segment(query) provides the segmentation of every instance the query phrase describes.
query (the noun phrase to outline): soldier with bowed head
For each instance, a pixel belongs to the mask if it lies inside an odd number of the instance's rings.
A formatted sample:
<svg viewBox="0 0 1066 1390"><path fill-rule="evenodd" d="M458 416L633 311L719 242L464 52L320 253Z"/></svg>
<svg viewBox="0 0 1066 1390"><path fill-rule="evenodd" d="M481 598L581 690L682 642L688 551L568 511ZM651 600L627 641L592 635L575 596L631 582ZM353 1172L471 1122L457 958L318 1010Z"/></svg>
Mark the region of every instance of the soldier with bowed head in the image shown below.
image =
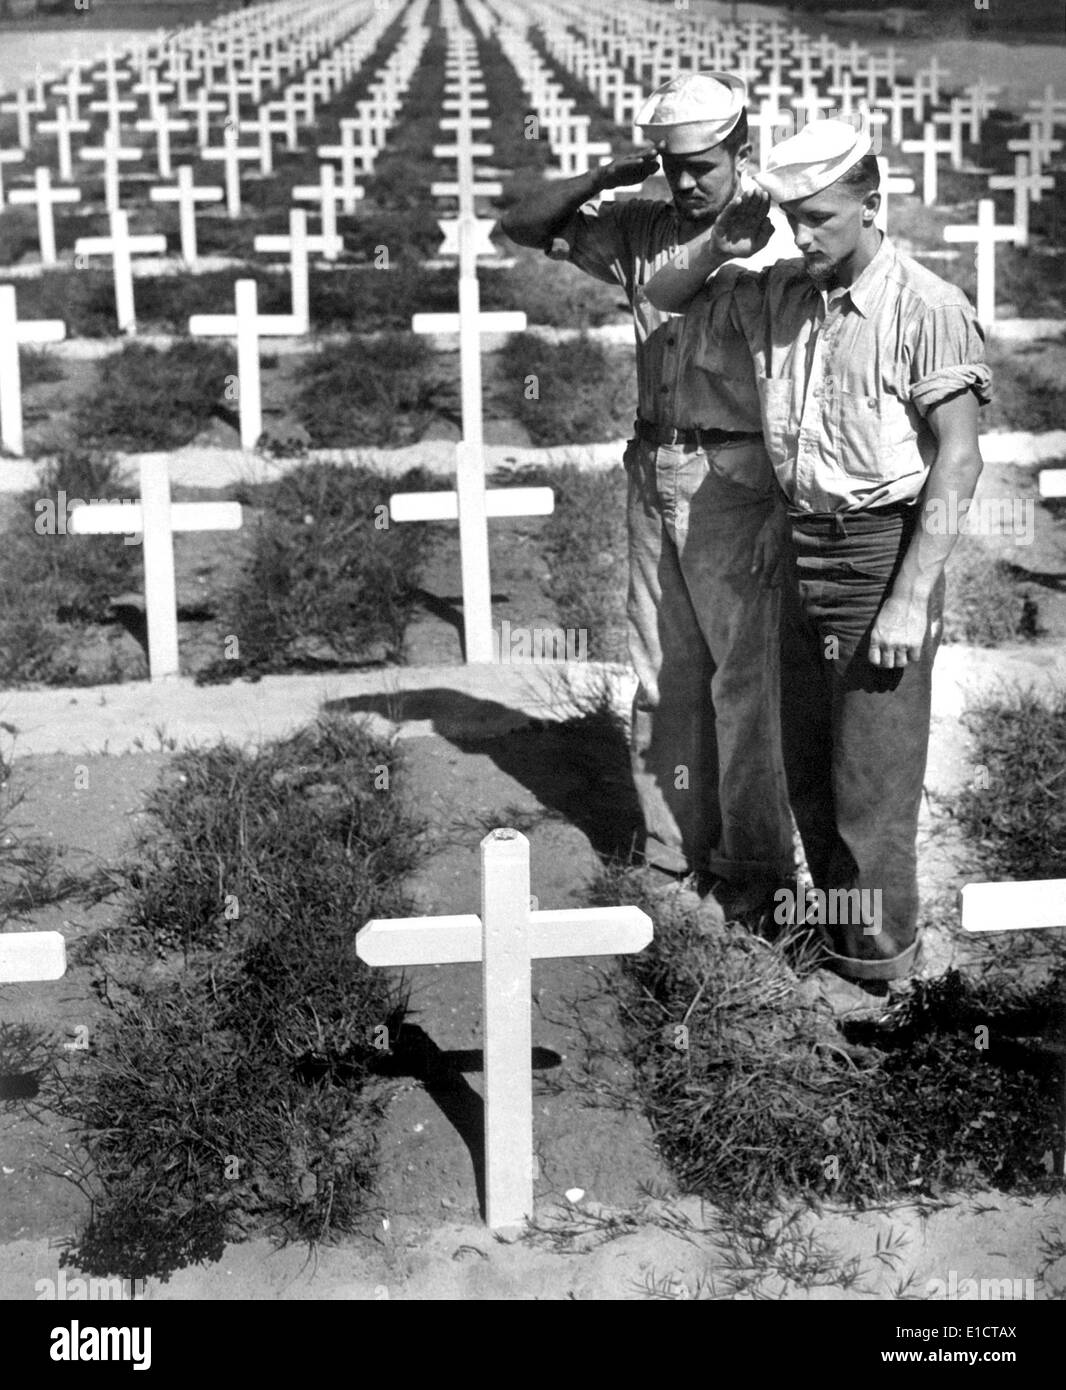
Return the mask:
<svg viewBox="0 0 1066 1390"><path fill-rule="evenodd" d="M790 795L815 885L848 919L818 923L828 968L874 995L909 973L916 959L918 912L916 837L929 734L932 665L941 634L945 563L956 539L941 522L968 510L982 466L977 437L978 408L991 398L982 331L964 294L900 252L876 226L878 171L868 137L841 120L820 120L775 147L757 181L764 199L732 206L650 281L645 294L658 309L688 312L688 370L703 370L716 382L739 366L722 355L730 331L742 335L755 370L765 439L776 479L778 535L784 570L782 622L783 720ZM727 262L754 242L770 199L785 212L801 257L755 271Z"/></svg>
<svg viewBox="0 0 1066 1390"><path fill-rule="evenodd" d="M793 835L779 742L778 593L761 565L776 501L753 384L686 368L686 320L653 307L641 296L644 283L741 193L750 152L743 80L725 72L697 72L676 77L650 96L636 118L652 146L572 179L548 182L502 217L501 228L513 240L569 262L604 282L621 285L632 308L637 352L638 416L625 455L630 572L628 602L629 648L639 682L633 710L632 769L645 823L644 857L650 879L667 893L678 889L706 927L764 906L793 867ZM604 190L644 182L661 164L672 201L643 198L591 204ZM759 248L765 260L795 250L783 226L772 246L761 228ZM723 352L748 361L744 340L727 325Z"/></svg>

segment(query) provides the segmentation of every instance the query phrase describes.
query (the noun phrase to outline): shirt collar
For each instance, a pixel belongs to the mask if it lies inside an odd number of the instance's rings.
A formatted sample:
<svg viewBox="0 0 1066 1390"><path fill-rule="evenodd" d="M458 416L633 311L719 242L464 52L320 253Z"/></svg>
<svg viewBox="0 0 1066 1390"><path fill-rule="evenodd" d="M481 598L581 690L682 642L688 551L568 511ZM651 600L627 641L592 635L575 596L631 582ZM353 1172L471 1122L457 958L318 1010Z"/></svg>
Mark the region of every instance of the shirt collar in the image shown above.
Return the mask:
<svg viewBox="0 0 1066 1390"><path fill-rule="evenodd" d="M870 297L877 284L884 276L895 255L895 251L887 235L883 235L879 248L870 262L852 284L847 289L852 305L866 318L869 314Z"/></svg>

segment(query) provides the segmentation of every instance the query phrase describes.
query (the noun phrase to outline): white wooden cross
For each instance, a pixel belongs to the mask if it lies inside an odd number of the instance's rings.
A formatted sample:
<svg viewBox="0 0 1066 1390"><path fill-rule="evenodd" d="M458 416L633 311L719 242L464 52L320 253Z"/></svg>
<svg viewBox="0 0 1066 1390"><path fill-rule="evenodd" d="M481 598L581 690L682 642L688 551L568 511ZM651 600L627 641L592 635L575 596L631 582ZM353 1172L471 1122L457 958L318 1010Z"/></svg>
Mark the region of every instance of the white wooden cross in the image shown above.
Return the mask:
<svg viewBox="0 0 1066 1390"><path fill-rule="evenodd" d="M995 225L995 206L992 199L980 199L978 203L978 220L976 225L953 224L943 227L943 238L949 242L975 242L977 279L976 309L978 321L987 329L993 324L995 313L995 245L997 241L1015 241L1017 232L1013 225Z"/></svg>
<svg viewBox="0 0 1066 1390"><path fill-rule="evenodd" d="M25 152L20 149L0 149L0 208L4 202L4 181L3 172L5 164L21 163L25 161Z"/></svg>
<svg viewBox="0 0 1066 1390"><path fill-rule="evenodd" d="M1035 120L1030 125L1028 139L1015 138L1007 141L1007 149L1012 152L1026 154L1030 159L1034 168L1041 169L1050 161L1052 155L1062 150L1064 142L1051 138L1045 127Z"/></svg>
<svg viewBox="0 0 1066 1390"><path fill-rule="evenodd" d="M1013 175L993 175L988 180L990 188L1013 190L1014 196L1013 225L1015 229L1015 245L1027 247L1029 240L1029 201L1040 201L1042 190L1054 188L1054 179L1049 175L1042 175L1038 169L1030 171L1028 157L1019 153L1015 158L1015 171Z"/></svg>
<svg viewBox="0 0 1066 1390"><path fill-rule="evenodd" d="M883 232L888 233L887 212L889 193L913 193L915 189L914 181L909 176L893 175L889 169L889 161L885 156L877 155L877 163L880 175L879 189L881 196L879 208L875 218L875 225Z"/></svg>
<svg viewBox="0 0 1066 1390"><path fill-rule="evenodd" d="M177 185L155 186L149 189L150 200L157 202L177 202L179 210L181 256L188 266L196 265L198 258L195 213L196 202L220 202L224 195L223 188L216 186L195 186L193 180L193 168L189 165L181 165L177 170Z"/></svg>
<svg viewBox="0 0 1066 1390"><path fill-rule="evenodd" d="M963 103L960 98L952 98L948 112L934 112L932 118L935 125L947 125L948 131L946 139L951 167L959 171L963 165L963 152L962 131L964 123L969 119Z"/></svg>
<svg viewBox="0 0 1066 1390"><path fill-rule="evenodd" d="M225 102L212 100L207 87L201 87L193 99L180 103L180 109L193 112L197 123L197 142L201 150L209 145L210 137L210 120L212 113L220 113L226 110Z"/></svg>
<svg viewBox="0 0 1066 1390"><path fill-rule="evenodd" d="M239 218L241 211L240 176L240 160L259 159L259 148L239 146L239 132L235 123L226 123L222 147L212 147L201 149L200 156L203 161L222 161L225 166L225 181L227 213L231 219Z"/></svg>
<svg viewBox="0 0 1066 1390"><path fill-rule="evenodd" d="M1043 136L1047 139L1053 138L1056 126L1066 124L1066 99L1056 98L1053 84L1045 85L1043 100L1038 101L1032 100L1028 103L1023 119L1038 126Z"/></svg>
<svg viewBox="0 0 1066 1390"><path fill-rule="evenodd" d="M73 121L80 121L80 96L91 95L95 89L93 84L81 82L80 68L88 64L75 61L67 64L68 71L64 80L50 88L51 92L61 96L65 101Z"/></svg>
<svg viewBox="0 0 1066 1390"><path fill-rule="evenodd" d="M782 84L780 80L781 75L780 67L772 69L767 81L754 86L754 93L769 102L773 110L776 114L780 109L782 98L790 98L794 90L793 83Z"/></svg>
<svg viewBox="0 0 1066 1390"><path fill-rule="evenodd" d="M611 154L610 143L602 141L589 141L591 118L587 116L570 116L561 127L557 138L552 141L552 152L559 162L559 167L545 169L545 178L566 178L589 172L591 157Z"/></svg>
<svg viewBox="0 0 1066 1390"><path fill-rule="evenodd" d="M490 494L486 491L483 441L481 357L480 335L484 332L514 332L526 329L526 314L519 312L481 313L475 256L475 235L467 219L460 218L459 313L417 314L412 319L413 332L426 334L459 333L463 439L456 447L456 474L455 509L459 518L465 655L467 663L494 661L495 657L492 640L487 518ZM437 520L438 494L408 494L404 500L397 494L390 498L390 513L398 520ZM554 506L552 489L521 489L521 503L530 509L523 514L548 514Z"/></svg>
<svg viewBox="0 0 1066 1390"><path fill-rule="evenodd" d="M959 892L961 925L967 932L995 932L1015 930L1037 930L1066 927L1066 879L1045 879L1028 881L971 883L963 886ZM1062 1138L1061 1169L1066 1177L1066 1132Z"/></svg>
<svg viewBox="0 0 1066 1390"><path fill-rule="evenodd" d="M529 842L518 830L498 828L481 841L481 913L452 916L371 920L356 936L356 954L371 967L478 963L482 964L485 1170L485 1216L491 1230L519 1226L533 1215L533 1176L531 966L534 959L635 953L645 948L653 937L653 921L637 907L611 907L571 910L538 910L531 907Z"/></svg>
<svg viewBox="0 0 1066 1390"><path fill-rule="evenodd" d="M171 161L171 133L184 133L190 129L190 123L185 120L170 118L166 107L161 106L148 117L136 120L135 127L138 131L155 134L156 139L156 152L158 172L161 178L169 178L173 177Z"/></svg>
<svg viewBox="0 0 1066 1390"><path fill-rule="evenodd" d="M953 147L950 140L941 141L937 139L935 125L931 122L924 122L923 127L923 138L901 141L900 148L903 153L920 153L923 157L923 204L930 207L936 203L938 192L938 175L937 156L941 153L952 153Z"/></svg>
<svg viewBox="0 0 1066 1390"><path fill-rule="evenodd" d="M58 980L64 976L66 969L65 942L62 934L56 931L30 932L0 932L0 984Z"/></svg>
<svg viewBox="0 0 1066 1390"><path fill-rule="evenodd" d="M965 88L969 113L969 139L972 144L979 144L981 136L981 123L990 113L993 108L992 98L1000 92L1000 86L990 86L981 79Z"/></svg>
<svg viewBox="0 0 1066 1390"><path fill-rule="evenodd" d="M99 147L82 146L79 154L79 158L102 161L104 170L105 200L106 211L113 214L120 210L120 162L139 160L143 157L143 150L138 147L122 147L118 137L111 129L105 133L103 146Z"/></svg>
<svg viewBox="0 0 1066 1390"><path fill-rule="evenodd" d="M916 89L921 89L928 97L930 104L934 107L940 103L940 81L951 76L951 71L940 67L938 58L934 55L926 67L915 72L914 77L914 84Z"/></svg>
<svg viewBox="0 0 1066 1390"><path fill-rule="evenodd" d="M269 110L265 105L258 105L256 119L246 119L239 122L239 130L251 134L258 136L259 171L265 178L273 173L273 141L274 127Z"/></svg>
<svg viewBox="0 0 1066 1390"><path fill-rule="evenodd" d="M241 447L247 449L253 448L262 431L262 419L259 342L261 336L297 336L307 331L294 315L262 315L258 313L256 280L244 279L235 283L235 313L231 315L193 315L189 321L189 333L194 336L215 336L236 337L237 347L238 397Z"/></svg>
<svg viewBox="0 0 1066 1390"><path fill-rule="evenodd" d="M25 189L11 190L8 200L13 204L36 204L41 265L54 265L56 261L56 249L53 204L80 201L81 193L80 188L51 188L51 169L47 166L38 166L35 171L35 186L33 190Z"/></svg>
<svg viewBox="0 0 1066 1390"><path fill-rule="evenodd" d="M107 133L113 135L117 141L121 138L122 113L137 112L139 104L134 100L122 100L116 89L111 92L106 100L89 102L89 110L95 112L107 112Z"/></svg>
<svg viewBox="0 0 1066 1390"><path fill-rule="evenodd" d="M853 112L856 99L856 90L853 86L850 70L844 70L839 81L828 88L829 94L840 98L840 109L839 114L842 119L850 121Z"/></svg>
<svg viewBox="0 0 1066 1390"><path fill-rule="evenodd" d="M75 244L75 256L90 255L108 255L112 256L117 320L120 332L136 332L132 262L132 254L166 253L166 236L159 234L145 234L130 237L127 212L119 210L110 212L110 236L78 238Z"/></svg>
<svg viewBox="0 0 1066 1390"><path fill-rule="evenodd" d="M146 96L149 113L153 116L166 106L164 98L173 94L175 89L173 84L162 80L158 69L150 66L145 73L142 81L134 84L131 91L138 96Z"/></svg>
<svg viewBox="0 0 1066 1390"><path fill-rule="evenodd" d="M916 99L913 87L909 89L897 85L888 96L878 98L876 105L882 109L887 109L890 117L890 140L893 145L899 146L903 139L903 112L908 109L914 115L916 110Z"/></svg>
<svg viewBox="0 0 1066 1390"><path fill-rule="evenodd" d="M229 502L171 504L168 464L166 458L146 456L140 461L140 500L136 503L92 503L71 508L67 522L70 534L129 534L142 536L150 677L153 682L176 677L179 673L177 610L173 547L173 532L235 530L242 526L241 504Z"/></svg>
<svg viewBox="0 0 1066 1390"><path fill-rule="evenodd" d="M0 284L0 442L7 451L20 456L24 448L19 353L19 344L55 342L63 339L67 331L62 320L18 321L15 286Z"/></svg>
<svg viewBox="0 0 1066 1390"><path fill-rule="evenodd" d="M45 106L33 99L28 88L20 88L11 100L0 104L0 112L14 114L17 119L17 136L19 146L24 150L28 150L32 142L31 116L45 110Z"/></svg>
<svg viewBox="0 0 1066 1390"><path fill-rule="evenodd" d="M67 106L59 106L53 121L38 121L38 133L55 134L57 144L59 175L61 180L70 183L73 178L73 167L71 143L71 134L84 134L90 131L90 122L74 118Z"/></svg>
<svg viewBox="0 0 1066 1390"><path fill-rule="evenodd" d="M282 99L266 103L267 110L273 123L275 115L279 118L276 124L272 124L272 129L284 134L287 152L297 152L300 148L298 138L298 99L293 89L289 86L286 90Z"/></svg>
<svg viewBox="0 0 1066 1390"><path fill-rule="evenodd" d="M832 111L834 104L832 97L822 97L816 87L810 87L793 97L789 107L794 114L797 132L805 125L821 119L822 111Z"/></svg>
<svg viewBox="0 0 1066 1390"><path fill-rule="evenodd" d="M793 124L791 112L776 111L768 100L764 99L760 102L759 113L754 116L749 116L749 129L757 134L757 151L758 167L760 171L765 169L768 156L774 142L774 131L785 130L791 131Z"/></svg>
<svg viewBox="0 0 1066 1390"><path fill-rule="evenodd" d="M340 122L339 144L316 147L319 160L339 160L342 184L354 184L359 172L372 173L378 150L370 141L364 141L357 136L356 122L349 118L343 118Z"/></svg>
<svg viewBox="0 0 1066 1390"><path fill-rule="evenodd" d="M288 235L260 234L254 238L254 250L262 252L290 252L290 278L292 298L292 316L301 326L299 331L304 334L310 330L309 298L309 252L317 251L327 259L334 260L343 248L343 241L338 235L331 238L321 235L312 237L308 235L306 209L290 209L290 230Z"/></svg>
<svg viewBox="0 0 1066 1390"><path fill-rule="evenodd" d="M322 235L329 241L337 241L337 210L339 204L347 215L356 211L356 201L364 196L365 190L360 185L346 184L338 185L336 181L336 170L331 163L321 162L319 183L315 185L303 185L292 187L292 200L314 202L320 205ZM331 260L337 257L326 251L326 258Z"/></svg>

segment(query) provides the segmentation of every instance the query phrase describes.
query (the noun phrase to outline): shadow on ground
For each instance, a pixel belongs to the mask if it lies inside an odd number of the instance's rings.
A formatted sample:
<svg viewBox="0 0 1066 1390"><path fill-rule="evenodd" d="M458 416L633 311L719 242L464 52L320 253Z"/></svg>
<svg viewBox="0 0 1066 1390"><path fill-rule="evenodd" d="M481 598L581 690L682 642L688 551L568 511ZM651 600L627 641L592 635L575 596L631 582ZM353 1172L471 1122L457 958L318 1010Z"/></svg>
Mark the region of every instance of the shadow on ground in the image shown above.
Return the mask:
<svg viewBox="0 0 1066 1390"><path fill-rule="evenodd" d="M602 859L628 859L640 838L642 820L632 776L625 731L620 721L607 711L596 710L559 721L540 721L517 709L449 689L425 689L355 697L328 702L325 709L332 714L376 714L395 723L428 722L432 731L462 751L485 754L503 772L526 788L542 805L583 832Z"/></svg>

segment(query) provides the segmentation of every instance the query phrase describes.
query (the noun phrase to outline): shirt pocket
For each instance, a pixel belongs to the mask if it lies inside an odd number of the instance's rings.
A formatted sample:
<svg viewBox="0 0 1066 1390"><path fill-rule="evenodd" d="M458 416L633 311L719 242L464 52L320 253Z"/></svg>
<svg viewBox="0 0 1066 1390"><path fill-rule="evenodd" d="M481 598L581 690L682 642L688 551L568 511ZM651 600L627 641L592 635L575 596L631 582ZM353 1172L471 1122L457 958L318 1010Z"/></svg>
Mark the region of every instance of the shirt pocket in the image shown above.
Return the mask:
<svg viewBox="0 0 1066 1390"><path fill-rule="evenodd" d="M794 391L793 381L787 378L771 378L761 377L757 381L766 447L773 459L780 461L790 457L789 441Z"/></svg>
<svg viewBox="0 0 1066 1390"><path fill-rule="evenodd" d="M921 468L916 435L902 405L892 397L853 393L842 389L838 392L839 466L849 475L879 481L889 481Z"/></svg>

